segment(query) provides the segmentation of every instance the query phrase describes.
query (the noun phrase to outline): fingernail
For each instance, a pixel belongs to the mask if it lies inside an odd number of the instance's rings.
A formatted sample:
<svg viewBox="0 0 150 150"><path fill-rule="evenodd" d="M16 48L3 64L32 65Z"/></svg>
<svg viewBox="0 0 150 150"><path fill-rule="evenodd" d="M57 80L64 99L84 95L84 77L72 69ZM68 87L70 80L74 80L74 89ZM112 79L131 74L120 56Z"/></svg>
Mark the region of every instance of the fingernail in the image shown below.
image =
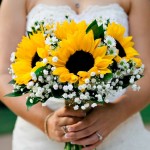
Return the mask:
<svg viewBox="0 0 150 150"><path fill-rule="evenodd" d="M65 136L65 138L69 138L70 137L69 134L66 133Z"/></svg>
<svg viewBox="0 0 150 150"><path fill-rule="evenodd" d="M71 144L76 144L73 142L71 142Z"/></svg>
<svg viewBox="0 0 150 150"><path fill-rule="evenodd" d="M67 129L69 132L74 130L73 129L72 127L71 127L67 127Z"/></svg>

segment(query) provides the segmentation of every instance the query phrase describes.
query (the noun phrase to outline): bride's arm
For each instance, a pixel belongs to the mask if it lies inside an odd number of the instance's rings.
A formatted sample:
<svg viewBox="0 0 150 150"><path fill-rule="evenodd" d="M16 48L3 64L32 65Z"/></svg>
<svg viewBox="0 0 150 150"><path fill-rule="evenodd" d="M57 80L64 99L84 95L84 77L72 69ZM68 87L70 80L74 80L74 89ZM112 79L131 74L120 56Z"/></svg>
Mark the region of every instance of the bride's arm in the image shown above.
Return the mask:
<svg viewBox="0 0 150 150"><path fill-rule="evenodd" d="M29 110L31 111L27 111L25 103L26 103L26 101L25 97L13 98L4 97L4 95L9 93L12 91L12 87L7 83L12 79L8 73L8 68L10 64L9 58L12 51L15 51L17 45L20 41L25 32L26 16L26 1L24 0L12 0L14 1L7 0L3 0L3 2L0 11L0 97L1 101L5 104L14 112L35 125L42 130L44 130L43 127L44 118L52 111L46 108L42 108L39 104L34 107Z"/></svg>
<svg viewBox="0 0 150 150"><path fill-rule="evenodd" d="M140 85L142 89L138 92L134 92L129 88L125 95L119 98L117 103L108 105L106 107L102 107L94 109L92 113L91 113L82 121L81 121L74 125L68 126L68 130L73 131L67 134L68 138L72 139L72 140L75 144L90 145L82 150L92 150L97 146L103 141L98 141L98 136L97 138L96 132L98 132L105 138L107 137L109 133L121 123L131 116L132 115L144 108L144 107L150 103L150 51L149 47L150 43L150 28L149 30L150 24L150 1L148 0L131 0L131 9L129 13L129 20L130 34L134 37L135 47L139 52L144 64L146 65L145 70L144 77L138 81L138 85ZM78 137L80 137L83 139L76 141L74 140Z"/></svg>
<svg viewBox="0 0 150 150"><path fill-rule="evenodd" d="M0 100L15 113L34 125L40 129L44 132L44 122L45 118L53 111L46 107L42 107L40 103L36 105L28 111L27 112L26 101L26 96L15 98L4 97L4 95L9 93L12 91L12 87L7 83L12 79L8 73L8 68L10 64L9 60L11 52L16 50L16 46L20 41L25 32L26 24L26 0L3 0L3 2L0 11ZM67 141L65 140L63 130L60 128L64 125L68 124L72 124L80 120L77 116L81 117L85 115L84 113L80 111L75 113L74 111L63 108L61 108L53 113L53 115L49 118L48 123L49 134L51 138L55 139L59 141Z"/></svg>

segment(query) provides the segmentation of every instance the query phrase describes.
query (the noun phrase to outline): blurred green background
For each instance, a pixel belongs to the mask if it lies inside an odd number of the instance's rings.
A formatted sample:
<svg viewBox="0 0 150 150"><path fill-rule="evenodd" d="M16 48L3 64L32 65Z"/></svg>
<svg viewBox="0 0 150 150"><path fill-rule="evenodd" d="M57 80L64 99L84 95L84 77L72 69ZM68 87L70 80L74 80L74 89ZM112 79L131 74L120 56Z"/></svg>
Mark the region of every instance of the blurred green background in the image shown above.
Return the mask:
<svg viewBox="0 0 150 150"><path fill-rule="evenodd" d="M0 102L0 135L11 133L12 133L12 129L13 130L16 119L16 115L15 115L8 109L2 104ZM150 124L150 105L148 106L143 110L141 112L142 117L144 122L146 125Z"/></svg>

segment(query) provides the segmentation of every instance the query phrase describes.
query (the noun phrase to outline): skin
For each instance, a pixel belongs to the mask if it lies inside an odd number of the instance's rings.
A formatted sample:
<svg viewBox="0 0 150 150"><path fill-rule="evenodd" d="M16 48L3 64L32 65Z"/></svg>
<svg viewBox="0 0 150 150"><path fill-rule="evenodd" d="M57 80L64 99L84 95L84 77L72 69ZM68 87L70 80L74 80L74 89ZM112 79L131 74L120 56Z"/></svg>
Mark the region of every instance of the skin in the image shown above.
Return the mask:
<svg viewBox="0 0 150 150"><path fill-rule="evenodd" d="M43 126L45 117L49 114L53 112L53 114L48 120L48 127L49 137L60 142L65 142L70 141L76 144L89 145L82 150L91 150L100 145L105 138L119 125L131 116L142 109L148 104L150 103L150 97L149 90L150 86L148 82L150 74L150 58L149 60L150 53L149 49L150 37L149 39L150 32L149 28L150 24L150 0L107 0L103 1L95 0L81 0L80 3L81 7L79 9L75 8L74 4L69 0L65 0L63 1L59 0L55 1L49 0L14 0L13 2L9 0L3 0L2 6L0 11L0 57L0 98L4 104L5 104L15 113L39 128L40 130L45 131ZM7 68L10 66L9 61L10 53L14 50L21 39L25 32L26 16L33 7L39 3L44 3L50 5L68 5L79 14L83 12L89 5L93 5L97 4L104 5L109 4L114 2L120 4L125 10L129 17L129 28L130 34L134 37L135 47L139 52L142 59L146 67L145 71L144 76L138 83L141 87L140 92L133 92L129 87L126 93L122 96L114 103L106 105L102 107L98 107L94 109L85 117L85 112L79 111L75 112L70 109L62 108L54 112L51 110L38 104L32 108L28 111L26 110L25 101L25 97L14 98L2 97L7 93L9 93L13 88L7 84L11 79L8 73ZM61 126L67 125L68 133L64 134ZM99 142L96 132L97 132L103 136L103 140Z"/></svg>

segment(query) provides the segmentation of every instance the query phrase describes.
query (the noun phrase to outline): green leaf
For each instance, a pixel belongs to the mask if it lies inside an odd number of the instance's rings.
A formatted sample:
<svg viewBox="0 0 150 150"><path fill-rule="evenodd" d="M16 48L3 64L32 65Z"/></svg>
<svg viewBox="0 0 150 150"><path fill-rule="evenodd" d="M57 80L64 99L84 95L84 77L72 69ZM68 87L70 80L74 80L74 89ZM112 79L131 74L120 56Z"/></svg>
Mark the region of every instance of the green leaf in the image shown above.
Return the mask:
<svg viewBox="0 0 150 150"><path fill-rule="evenodd" d="M17 82L15 80L11 80L8 84L15 84Z"/></svg>
<svg viewBox="0 0 150 150"><path fill-rule="evenodd" d="M27 101L26 102L27 109L29 110L29 109L40 101L40 98L37 97L35 98L28 97ZM32 102L31 103L31 101L32 101Z"/></svg>
<svg viewBox="0 0 150 150"><path fill-rule="evenodd" d="M104 32L103 25L99 26L98 25L96 20L94 20L88 27L86 30L86 34L87 33L91 30L93 31L94 35L94 39L103 38L104 38Z"/></svg>
<svg viewBox="0 0 150 150"><path fill-rule="evenodd" d="M17 92L10 93L5 95L5 97L18 97L23 95L23 93L19 91L15 91Z"/></svg>
<svg viewBox="0 0 150 150"><path fill-rule="evenodd" d="M42 67L38 68L35 72L35 73L37 77L42 75L43 73L43 69L44 71L45 67Z"/></svg>
<svg viewBox="0 0 150 150"><path fill-rule="evenodd" d="M33 35L33 33L29 31L27 31L28 38L29 37L32 35Z"/></svg>
<svg viewBox="0 0 150 150"><path fill-rule="evenodd" d="M104 81L106 81L106 82L113 78L113 74L111 73L109 73L104 76Z"/></svg>

